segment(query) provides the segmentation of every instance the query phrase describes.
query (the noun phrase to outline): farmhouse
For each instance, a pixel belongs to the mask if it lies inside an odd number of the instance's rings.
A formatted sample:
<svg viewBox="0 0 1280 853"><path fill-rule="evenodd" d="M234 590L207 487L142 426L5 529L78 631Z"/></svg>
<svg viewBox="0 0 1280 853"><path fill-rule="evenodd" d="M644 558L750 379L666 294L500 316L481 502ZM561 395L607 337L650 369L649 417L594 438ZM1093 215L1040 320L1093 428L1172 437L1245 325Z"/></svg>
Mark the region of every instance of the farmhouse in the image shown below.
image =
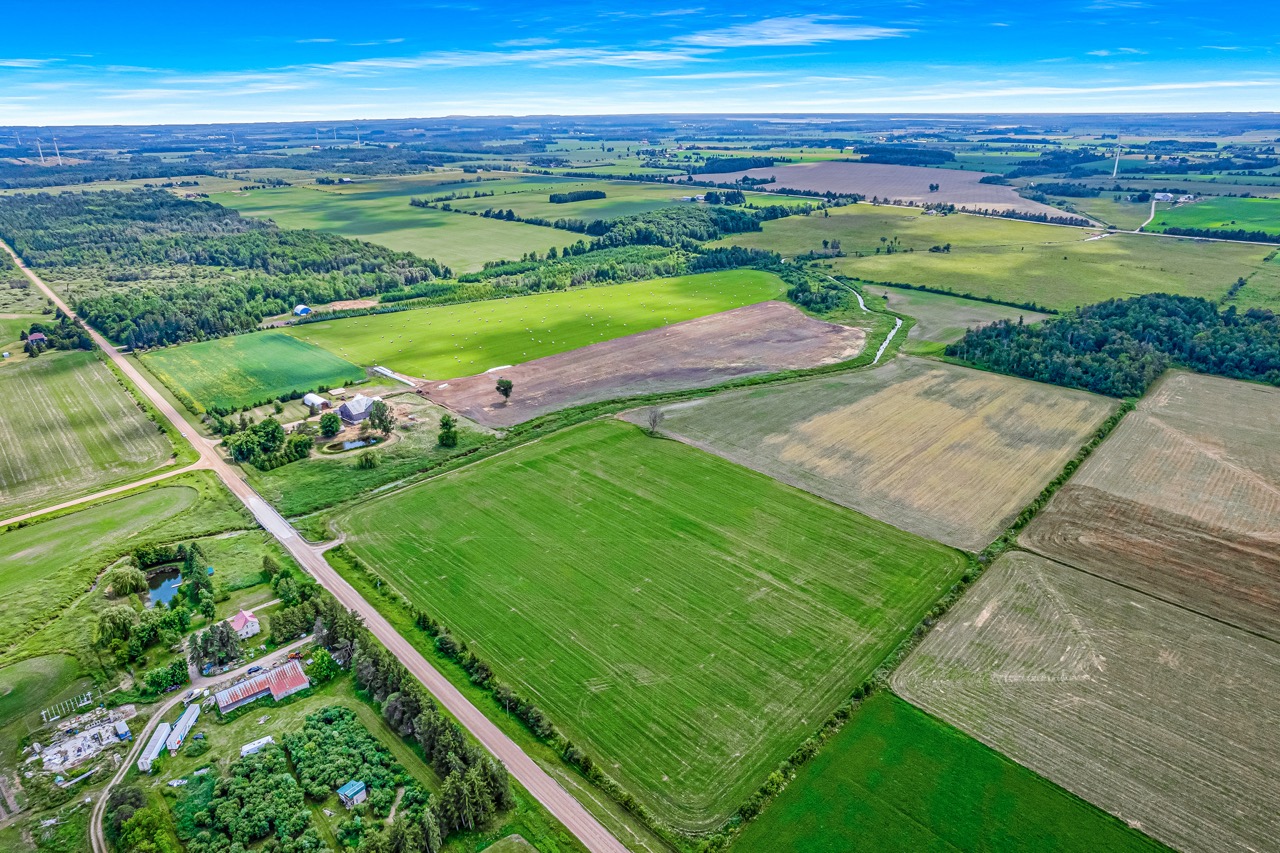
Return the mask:
<svg viewBox="0 0 1280 853"><path fill-rule="evenodd" d="M143 773L149 773L154 762L164 748L171 730L170 724L162 721L157 728L144 750L137 763L139 771Z"/></svg>
<svg viewBox="0 0 1280 853"><path fill-rule="evenodd" d="M1154 200L1158 202L1171 202L1175 200L1175 196L1171 193L1163 192L1158 192L1153 195Z"/></svg>
<svg viewBox="0 0 1280 853"><path fill-rule="evenodd" d="M41 332L33 332L28 335L27 340L28 342L37 343L47 343L47 339L45 334Z"/></svg>
<svg viewBox="0 0 1280 853"><path fill-rule="evenodd" d="M309 408L314 407L318 409L324 409L329 408L330 404L328 400L315 393L307 393L302 399L302 403Z"/></svg>
<svg viewBox="0 0 1280 853"><path fill-rule="evenodd" d="M312 313L312 309L306 305L300 304L293 309L293 315L298 316L306 316Z"/></svg>
<svg viewBox="0 0 1280 853"><path fill-rule="evenodd" d="M215 700L221 713L226 713L270 694L275 702L309 686L309 680L297 661L291 660L285 665L215 693Z"/></svg>
<svg viewBox="0 0 1280 853"><path fill-rule="evenodd" d="M367 397L361 394L357 395L339 407L338 412L342 419L348 423L354 424L369 418L373 404L380 399Z"/></svg>
<svg viewBox="0 0 1280 853"><path fill-rule="evenodd" d="M232 629L240 639L247 639L259 633L261 629L259 621L251 611L241 610L228 620Z"/></svg>
<svg viewBox="0 0 1280 853"><path fill-rule="evenodd" d="M337 791L340 801L348 810L363 802L367 799L367 786L361 781L352 780L341 787Z"/></svg>

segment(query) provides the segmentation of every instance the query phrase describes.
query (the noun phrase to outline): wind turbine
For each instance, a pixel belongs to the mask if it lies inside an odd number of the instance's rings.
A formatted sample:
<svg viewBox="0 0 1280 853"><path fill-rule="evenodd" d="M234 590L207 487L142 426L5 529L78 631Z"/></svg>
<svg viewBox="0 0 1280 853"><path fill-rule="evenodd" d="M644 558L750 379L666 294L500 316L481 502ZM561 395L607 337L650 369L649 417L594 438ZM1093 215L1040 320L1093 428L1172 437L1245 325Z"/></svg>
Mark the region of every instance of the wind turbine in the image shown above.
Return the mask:
<svg viewBox="0 0 1280 853"><path fill-rule="evenodd" d="M55 153L59 167L63 165L60 155L60 153L57 142L56 137L53 137L53 141L55 149Z"/></svg>
<svg viewBox="0 0 1280 853"><path fill-rule="evenodd" d="M45 166L45 159L42 150L41 142L38 136L36 140L37 144L38 152L41 164Z"/></svg>

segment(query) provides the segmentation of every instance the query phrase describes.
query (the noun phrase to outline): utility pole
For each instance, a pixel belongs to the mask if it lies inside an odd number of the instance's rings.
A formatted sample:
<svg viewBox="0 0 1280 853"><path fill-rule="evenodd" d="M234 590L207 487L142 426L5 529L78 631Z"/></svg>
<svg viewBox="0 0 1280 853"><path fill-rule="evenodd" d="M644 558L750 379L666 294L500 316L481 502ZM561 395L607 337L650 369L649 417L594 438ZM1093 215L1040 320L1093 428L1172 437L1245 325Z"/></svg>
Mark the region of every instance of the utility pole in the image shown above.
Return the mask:
<svg viewBox="0 0 1280 853"><path fill-rule="evenodd" d="M42 151L41 140L37 137L36 141L37 143L38 152L41 164L45 166L45 160Z"/></svg>

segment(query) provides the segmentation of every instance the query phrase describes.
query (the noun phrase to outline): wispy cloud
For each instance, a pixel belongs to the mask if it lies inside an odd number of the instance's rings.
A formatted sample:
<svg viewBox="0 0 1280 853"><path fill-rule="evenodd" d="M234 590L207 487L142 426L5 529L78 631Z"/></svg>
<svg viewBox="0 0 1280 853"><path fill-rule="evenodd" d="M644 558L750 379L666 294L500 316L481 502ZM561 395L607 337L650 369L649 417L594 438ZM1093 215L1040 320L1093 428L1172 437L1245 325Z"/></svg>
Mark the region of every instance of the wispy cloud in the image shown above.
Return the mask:
<svg viewBox="0 0 1280 853"><path fill-rule="evenodd" d="M724 80L758 78L772 77L777 75L769 72L745 71L721 71L714 72L656 75L649 75L643 78L649 80Z"/></svg>
<svg viewBox="0 0 1280 853"><path fill-rule="evenodd" d="M537 47L549 45L556 43L556 40L544 37L528 37L530 38L512 39L498 42L494 45L499 48L520 48Z"/></svg>
<svg viewBox="0 0 1280 853"><path fill-rule="evenodd" d="M873 40L906 36L910 30L869 25L839 23L847 19L840 16L818 15L772 18L684 35L674 39L678 43L708 47L727 48L752 46L807 45L831 42Z"/></svg>
<svg viewBox="0 0 1280 853"><path fill-rule="evenodd" d="M310 69L338 74L357 75L399 70L494 67L518 64L536 67L607 66L626 68L637 68L705 61L705 51L679 47L646 49L614 48L553 48L499 51L448 51L405 57L371 58L305 66Z"/></svg>
<svg viewBox="0 0 1280 853"><path fill-rule="evenodd" d="M1140 49L1124 47L1112 50L1106 49L1101 49L1087 52L1089 56L1106 57L1124 55L1146 55L1148 52Z"/></svg>
<svg viewBox="0 0 1280 853"><path fill-rule="evenodd" d="M0 59L0 67L15 68L41 68L60 61L59 59L51 58L40 59L32 58L9 58L5 59Z"/></svg>
<svg viewBox="0 0 1280 853"><path fill-rule="evenodd" d="M310 44L333 43L337 40L333 38L305 38L303 39L297 39L295 43L302 44Z"/></svg>

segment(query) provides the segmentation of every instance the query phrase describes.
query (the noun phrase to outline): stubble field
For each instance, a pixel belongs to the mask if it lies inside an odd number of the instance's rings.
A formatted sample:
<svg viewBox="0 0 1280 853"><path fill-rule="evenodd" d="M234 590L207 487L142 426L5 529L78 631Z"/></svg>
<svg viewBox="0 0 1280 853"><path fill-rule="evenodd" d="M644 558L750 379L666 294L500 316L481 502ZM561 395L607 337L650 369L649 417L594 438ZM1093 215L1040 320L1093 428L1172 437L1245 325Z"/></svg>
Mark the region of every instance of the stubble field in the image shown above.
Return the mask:
<svg viewBox="0 0 1280 853"><path fill-rule="evenodd" d="M326 350L289 335L271 330L152 350L141 357L147 368L170 389L183 392L206 407L233 410L267 401L291 392L333 388L365 378L364 370Z"/></svg>
<svg viewBox="0 0 1280 853"><path fill-rule="evenodd" d="M287 333L361 365L382 364L409 376L445 380L521 363L682 321L777 298L786 287L775 275L755 270L733 270L599 287L591 287L299 325L289 329Z"/></svg>
<svg viewBox="0 0 1280 853"><path fill-rule="evenodd" d="M1022 534L1021 544L1037 552L1230 624L1280 640L1280 389L1232 380L1186 373L1167 374Z"/></svg>
<svg viewBox="0 0 1280 853"><path fill-rule="evenodd" d="M742 833L732 849L743 851L769 850L778 853L839 853L897 851L1051 850L1060 853L1106 851L1162 851L1163 846L954 728L927 715L888 692L880 692L862 704L840 732L804 766L774 803Z"/></svg>
<svg viewBox="0 0 1280 853"><path fill-rule="evenodd" d="M494 375L484 374L422 386L423 394L459 413L488 426L510 426L551 411L601 400L713 385L746 376L813 367L853 359L864 350L868 334L862 329L827 323L808 317L792 305L770 301L686 321L528 362L502 371L519 389L508 401L496 395Z"/></svg>
<svg viewBox="0 0 1280 853"><path fill-rule="evenodd" d="M173 449L163 433L144 414L109 369L88 352L49 352L33 360L19 353L14 363L0 367L0 396L10 402L0 425L0 517L8 517L22 510L57 503L139 476L156 468L171 457Z"/></svg>
<svg viewBox="0 0 1280 853"><path fill-rule="evenodd" d="M893 688L902 696L1080 796L1185 853L1270 850L1280 832L1280 782L1273 771L1280 760L1280 702L1273 687L1280 682L1280 645L1032 554L1014 552L998 560L893 676Z"/></svg>
<svg viewBox="0 0 1280 853"><path fill-rule="evenodd" d="M1114 407L1114 402L1098 396L948 365L901 358L873 370L755 389L727 392L696 403L676 404L666 409L663 432L910 532L975 552L988 545L1076 452Z"/></svg>
<svg viewBox="0 0 1280 853"><path fill-rule="evenodd" d="M351 549L417 606L437 617L539 707L647 807L677 827L698 831L716 827L897 643L967 567L962 554L837 507L717 458L614 421L579 426L421 485L367 502L337 519Z"/></svg>

